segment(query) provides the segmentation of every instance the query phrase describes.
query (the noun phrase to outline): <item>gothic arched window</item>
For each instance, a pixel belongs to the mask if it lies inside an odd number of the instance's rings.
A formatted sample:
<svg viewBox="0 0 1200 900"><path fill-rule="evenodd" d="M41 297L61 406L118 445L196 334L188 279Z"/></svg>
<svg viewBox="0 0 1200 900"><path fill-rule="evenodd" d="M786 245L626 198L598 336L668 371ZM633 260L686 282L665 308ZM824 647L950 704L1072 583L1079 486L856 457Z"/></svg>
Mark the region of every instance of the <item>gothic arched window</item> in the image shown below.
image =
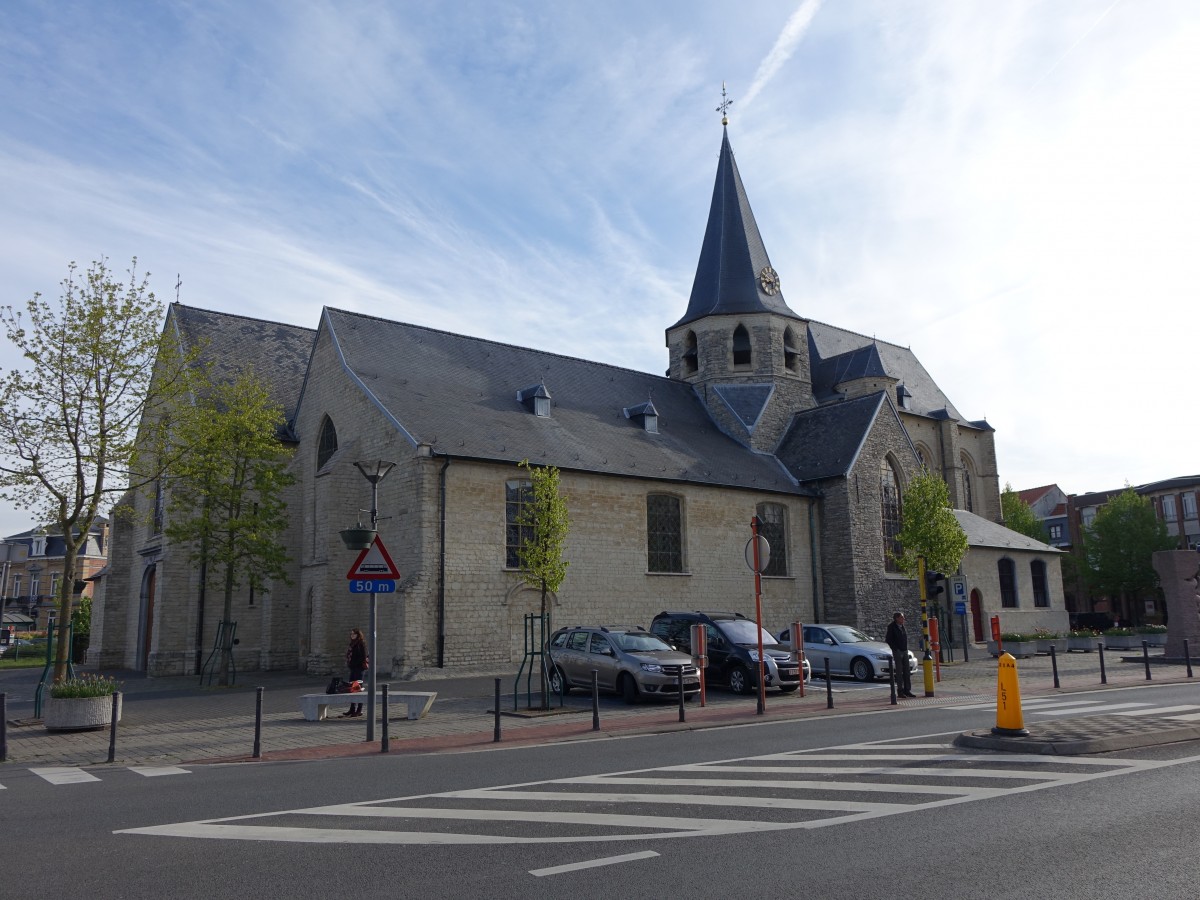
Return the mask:
<svg viewBox="0 0 1200 900"><path fill-rule="evenodd" d="M902 511L901 496L898 476L890 459L886 457L882 460L880 470L881 524L885 572L900 572L897 558L902 550L898 538L900 532Z"/></svg>
<svg viewBox="0 0 1200 900"><path fill-rule="evenodd" d="M331 419L327 415L323 418L319 435L317 454L317 470L323 468L337 450L338 446L336 429Z"/></svg>
<svg viewBox="0 0 1200 900"><path fill-rule="evenodd" d="M745 326L740 324L734 329L732 343L733 361L734 367L749 367L752 363L752 351L749 333Z"/></svg>

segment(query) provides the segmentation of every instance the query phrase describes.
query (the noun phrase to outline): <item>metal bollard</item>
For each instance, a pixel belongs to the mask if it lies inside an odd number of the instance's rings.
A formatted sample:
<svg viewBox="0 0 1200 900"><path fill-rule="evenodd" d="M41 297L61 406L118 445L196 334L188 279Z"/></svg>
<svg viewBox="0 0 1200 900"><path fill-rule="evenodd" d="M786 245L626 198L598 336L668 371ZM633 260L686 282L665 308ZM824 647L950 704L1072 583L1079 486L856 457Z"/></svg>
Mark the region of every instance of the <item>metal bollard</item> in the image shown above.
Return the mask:
<svg viewBox="0 0 1200 900"><path fill-rule="evenodd" d="M830 673L830 659L825 656L824 663L825 680L827 687L827 708L830 709L834 708L831 676Z"/></svg>
<svg viewBox="0 0 1200 900"><path fill-rule="evenodd" d="M1185 661L1186 663L1186 673L1188 678L1193 678L1193 673L1188 642L1185 638L1183 641Z"/></svg>
<svg viewBox="0 0 1200 900"><path fill-rule="evenodd" d="M500 711L501 689L501 678L494 678L495 686L494 725L494 731L493 742L501 742L501 722Z"/></svg>
<svg viewBox="0 0 1200 900"><path fill-rule="evenodd" d="M1147 681L1152 680L1151 669L1148 648L1148 641L1144 640L1142 642L1144 668L1145 666L1145 677Z"/></svg>
<svg viewBox="0 0 1200 900"><path fill-rule="evenodd" d="M0 762L7 762L7 694L0 691Z"/></svg>
<svg viewBox="0 0 1200 900"><path fill-rule="evenodd" d="M264 688L260 686L256 688L256 701L255 724L254 741L253 745L252 758L257 759L261 758L262 707L263 703Z"/></svg>
<svg viewBox="0 0 1200 900"><path fill-rule="evenodd" d="M1053 685L1056 689L1060 688L1060 680L1058 671L1055 646L1051 643L1050 650L1050 656L1052 667L1053 681Z"/></svg>
<svg viewBox="0 0 1200 900"><path fill-rule="evenodd" d="M385 683L381 685L381 700L382 712L381 735L381 753L386 753L390 752L389 720L389 683Z"/></svg>
<svg viewBox="0 0 1200 900"><path fill-rule="evenodd" d="M896 668L897 664L893 656L892 664L889 668L890 696L890 705L897 705L898 703L896 684Z"/></svg>
<svg viewBox="0 0 1200 900"><path fill-rule="evenodd" d="M116 745L118 721L118 712L120 708L121 696L121 692L113 692L112 699L109 746L107 760L108 764L115 762Z"/></svg>
<svg viewBox="0 0 1200 900"><path fill-rule="evenodd" d="M1100 684L1107 684L1107 680L1105 667L1104 650L1104 644L1100 641L1097 645L1097 647L1100 665Z"/></svg>
<svg viewBox="0 0 1200 900"><path fill-rule="evenodd" d="M678 675L678 706L679 722L686 722L685 701L683 673L683 668L681 665Z"/></svg>
<svg viewBox="0 0 1200 900"><path fill-rule="evenodd" d="M592 731L600 731L599 699L598 688L598 670L593 669L591 672L592 680L592 696L593 720Z"/></svg>

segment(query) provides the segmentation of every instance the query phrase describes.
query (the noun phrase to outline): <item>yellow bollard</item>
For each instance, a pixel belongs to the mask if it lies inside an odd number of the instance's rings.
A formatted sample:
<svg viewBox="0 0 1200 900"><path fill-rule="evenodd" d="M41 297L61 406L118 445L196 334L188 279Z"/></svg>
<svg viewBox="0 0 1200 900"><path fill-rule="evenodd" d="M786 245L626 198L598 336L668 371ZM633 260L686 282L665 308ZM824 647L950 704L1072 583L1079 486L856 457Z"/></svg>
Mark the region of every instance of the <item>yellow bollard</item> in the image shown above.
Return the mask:
<svg viewBox="0 0 1200 900"><path fill-rule="evenodd" d="M1018 676L1015 658L1005 651L999 658L997 700L997 725L991 729L993 734L1009 736L1022 736L1030 734L1023 724Z"/></svg>

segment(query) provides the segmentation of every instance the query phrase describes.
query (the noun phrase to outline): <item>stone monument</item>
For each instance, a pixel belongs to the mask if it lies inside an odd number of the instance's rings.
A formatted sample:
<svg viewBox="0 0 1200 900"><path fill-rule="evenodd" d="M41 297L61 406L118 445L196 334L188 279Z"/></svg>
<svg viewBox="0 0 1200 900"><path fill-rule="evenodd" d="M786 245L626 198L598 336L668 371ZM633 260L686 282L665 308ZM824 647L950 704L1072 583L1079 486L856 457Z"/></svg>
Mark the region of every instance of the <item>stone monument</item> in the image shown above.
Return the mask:
<svg viewBox="0 0 1200 900"><path fill-rule="evenodd" d="M1164 655L1169 658L1183 659L1184 654L1184 640L1188 641L1189 655L1200 656L1200 553L1193 551L1168 550L1154 552L1152 558L1153 566L1158 574L1165 598L1168 632Z"/></svg>

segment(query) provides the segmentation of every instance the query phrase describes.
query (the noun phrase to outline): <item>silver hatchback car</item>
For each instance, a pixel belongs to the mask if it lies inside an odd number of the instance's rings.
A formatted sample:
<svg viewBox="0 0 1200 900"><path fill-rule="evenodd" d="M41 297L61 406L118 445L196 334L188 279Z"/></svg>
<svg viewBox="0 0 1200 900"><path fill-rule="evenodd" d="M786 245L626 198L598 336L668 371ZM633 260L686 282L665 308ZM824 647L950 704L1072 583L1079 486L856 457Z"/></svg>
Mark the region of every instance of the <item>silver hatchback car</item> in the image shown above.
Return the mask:
<svg viewBox="0 0 1200 900"><path fill-rule="evenodd" d="M621 694L630 704L640 697L668 697L677 699L679 695L679 676L682 671L685 698L699 692L699 675L693 660L688 654L675 650L655 635L639 627L573 626L557 630L548 643L551 691L567 693L573 687L591 689L593 669L597 672L598 688Z"/></svg>

